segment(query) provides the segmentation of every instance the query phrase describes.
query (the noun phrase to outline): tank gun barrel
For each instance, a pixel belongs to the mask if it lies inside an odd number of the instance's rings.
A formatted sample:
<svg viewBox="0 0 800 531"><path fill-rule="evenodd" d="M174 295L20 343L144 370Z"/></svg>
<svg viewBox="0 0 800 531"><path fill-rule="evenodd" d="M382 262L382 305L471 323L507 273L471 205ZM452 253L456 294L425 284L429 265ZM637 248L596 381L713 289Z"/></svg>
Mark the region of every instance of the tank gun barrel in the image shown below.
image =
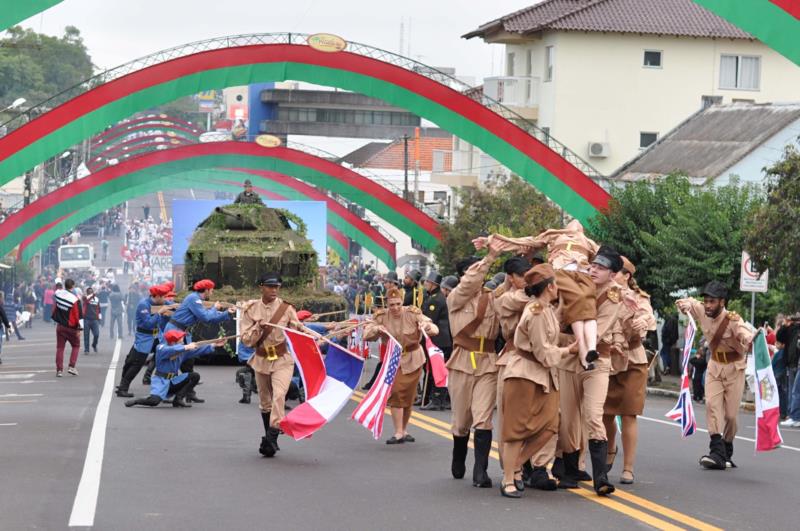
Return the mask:
<svg viewBox="0 0 800 531"><path fill-rule="evenodd" d="M214 211L225 216L225 228L232 230L256 230L257 228L252 222L240 213L235 213L228 211L221 207L216 207Z"/></svg>

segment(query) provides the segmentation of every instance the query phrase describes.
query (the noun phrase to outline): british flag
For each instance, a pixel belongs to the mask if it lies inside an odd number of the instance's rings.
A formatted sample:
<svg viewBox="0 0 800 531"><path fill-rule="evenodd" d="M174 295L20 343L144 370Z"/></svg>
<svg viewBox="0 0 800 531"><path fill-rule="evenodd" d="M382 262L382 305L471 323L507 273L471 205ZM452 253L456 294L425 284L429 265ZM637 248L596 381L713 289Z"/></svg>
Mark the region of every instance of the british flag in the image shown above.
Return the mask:
<svg viewBox="0 0 800 531"><path fill-rule="evenodd" d="M682 360L682 369L681 388L678 400L677 405L664 416L676 421L680 420L682 437L685 438L695 433L696 429L696 419L694 414L691 394L690 390L689 363L696 330L696 325L690 314L689 316L684 338L685 339Z"/></svg>
<svg viewBox="0 0 800 531"><path fill-rule="evenodd" d="M375 383L353 412L351 418L372 432L374 438L379 439L382 433L384 410L392 389L399 366L402 353L402 347L394 338L390 336L385 359Z"/></svg>

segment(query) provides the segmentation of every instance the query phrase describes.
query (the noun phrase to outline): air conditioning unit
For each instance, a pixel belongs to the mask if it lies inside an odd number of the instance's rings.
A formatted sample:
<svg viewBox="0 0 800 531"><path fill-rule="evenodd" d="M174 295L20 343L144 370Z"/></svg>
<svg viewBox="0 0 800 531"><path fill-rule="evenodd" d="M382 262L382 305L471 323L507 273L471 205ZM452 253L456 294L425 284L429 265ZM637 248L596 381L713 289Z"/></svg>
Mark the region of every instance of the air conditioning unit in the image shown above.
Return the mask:
<svg viewBox="0 0 800 531"><path fill-rule="evenodd" d="M588 142L588 153L589 157L594 158L605 158L610 156L610 147L609 143L605 142Z"/></svg>

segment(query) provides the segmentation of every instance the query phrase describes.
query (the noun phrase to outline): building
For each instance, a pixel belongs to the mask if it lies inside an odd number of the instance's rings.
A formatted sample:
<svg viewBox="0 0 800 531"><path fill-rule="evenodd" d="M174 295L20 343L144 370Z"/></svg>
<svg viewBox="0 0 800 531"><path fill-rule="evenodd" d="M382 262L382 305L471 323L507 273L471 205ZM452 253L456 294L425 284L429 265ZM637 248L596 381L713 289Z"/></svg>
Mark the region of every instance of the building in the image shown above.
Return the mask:
<svg viewBox="0 0 800 531"><path fill-rule="evenodd" d="M674 172L684 173L696 184L726 185L735 177L742 183L762 183L764 179L764 169L782 158L786 145L800 146L800 103L784 104L758 104L736 103L707 108L695 114L665 135L638 156L623 166L612 176L612 180L627 182L657 179Z"/></svg>
<svg viewBox="0 0 800 531"><path fill-rule="evenodd" d="M690 0L545 0L485 24L463 36L468 39L478 37L489 43L504 45L505 75L484 79L483 92L518 112L578 154L604 175L608 175L704 106L741 100L760 102L797 101L800 82L800 68L750 35Z"/></svg>

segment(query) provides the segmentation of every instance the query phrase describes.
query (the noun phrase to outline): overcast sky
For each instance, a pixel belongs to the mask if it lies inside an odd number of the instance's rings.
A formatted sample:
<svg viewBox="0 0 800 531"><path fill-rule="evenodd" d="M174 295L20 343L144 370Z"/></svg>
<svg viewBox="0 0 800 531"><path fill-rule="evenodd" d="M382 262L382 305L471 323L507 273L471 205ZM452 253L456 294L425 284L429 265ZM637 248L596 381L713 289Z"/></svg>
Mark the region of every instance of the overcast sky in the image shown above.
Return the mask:
<svg viewBox="0 0 800 531"><path fill-rule="evenodd" d="M454 66L459 76L474 76L479 83L484 76L501 73L502 49L497 45L488 45L479 39L463 40L460 36L484 23L534 3L539 0L494 0L490 2L471 0L405 0L395 1L373 0L301 0L285 1L263 0L67 0L26 21L23 25L44 33L60 35L67 24L80 28L94 63L103 70L163 49L197 40L234 34L275 32L334 33L344 38L396 52L400 51L401 20L406 22L405 52L410 48L410 56L430 66Z"/></svg>

